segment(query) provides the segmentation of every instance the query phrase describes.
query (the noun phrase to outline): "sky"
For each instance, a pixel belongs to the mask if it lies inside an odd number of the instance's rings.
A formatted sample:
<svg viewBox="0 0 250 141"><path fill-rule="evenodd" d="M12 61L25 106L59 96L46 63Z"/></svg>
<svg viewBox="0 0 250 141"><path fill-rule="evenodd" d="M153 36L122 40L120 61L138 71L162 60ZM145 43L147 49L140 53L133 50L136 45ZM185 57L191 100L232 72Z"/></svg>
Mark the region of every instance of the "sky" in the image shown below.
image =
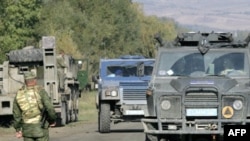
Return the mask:
<svg viewBox="0 0 250 141"><path fill-rule="evenodd" d="M137 2L142 4L145 15L155 15L159 17L168 17L174 19L178 24L193 25L204 26L209 27L214 29L235 30L250 30L250 0L133 0L133 2Z"/></svg>

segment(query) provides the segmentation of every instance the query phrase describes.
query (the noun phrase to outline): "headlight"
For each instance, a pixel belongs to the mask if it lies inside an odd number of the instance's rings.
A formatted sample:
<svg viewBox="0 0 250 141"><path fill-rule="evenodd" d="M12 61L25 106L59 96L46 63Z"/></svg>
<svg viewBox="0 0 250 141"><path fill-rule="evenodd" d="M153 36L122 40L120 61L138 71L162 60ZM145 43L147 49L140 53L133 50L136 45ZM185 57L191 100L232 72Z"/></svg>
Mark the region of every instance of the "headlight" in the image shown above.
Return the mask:
<svg viewBox="0 0 250 141"><path fill-rule="evenodd" d="M109 93L111 93L111 96L115 97L119 95L118 94L117 91L113 90Z"/></svg>
<svg viewBox="0 0 250 141"><path fill-rule="evenodd" d="M167 110L170 109L171 105L171 102L168 100L163 100L161 103L161 107L163 110Z"/></svg>
<svg viewBox="0 0 250 141"><path fill-rule="evenodd" d="M105 92L105 96L117 97L118 95L118 91L116 90L108 90L106 91Z"/></svg>
<svg viewBox="0 0 250 141"><path fill-rule="evenodd" d="M243 104L241 100L235 100L233 103L233 108L236 110L241 110L243 108Z"/></svg>

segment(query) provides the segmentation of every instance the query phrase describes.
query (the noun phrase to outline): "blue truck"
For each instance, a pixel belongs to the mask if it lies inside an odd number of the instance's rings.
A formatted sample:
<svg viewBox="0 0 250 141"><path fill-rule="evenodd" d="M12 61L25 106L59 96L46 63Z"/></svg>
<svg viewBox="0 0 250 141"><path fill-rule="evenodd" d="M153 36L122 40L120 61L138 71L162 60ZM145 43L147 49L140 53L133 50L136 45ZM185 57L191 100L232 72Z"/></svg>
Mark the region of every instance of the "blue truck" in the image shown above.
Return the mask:
<svg viewBox="0 0 250 141"><path fill-rule="evenodd" d="M98 83L98 92L96 96L96 106L98 110L98 129L100 133L110 133L110 125L113 123L125 122L130 121L139 121L144 115L146 111L146 90L148 86L148 83L151 78L151 74L154 66L155 59L150 58L146 58L142 56L137 56L125 55L115 59L100 59L99 72L99 76L96 80Z"/></svg>

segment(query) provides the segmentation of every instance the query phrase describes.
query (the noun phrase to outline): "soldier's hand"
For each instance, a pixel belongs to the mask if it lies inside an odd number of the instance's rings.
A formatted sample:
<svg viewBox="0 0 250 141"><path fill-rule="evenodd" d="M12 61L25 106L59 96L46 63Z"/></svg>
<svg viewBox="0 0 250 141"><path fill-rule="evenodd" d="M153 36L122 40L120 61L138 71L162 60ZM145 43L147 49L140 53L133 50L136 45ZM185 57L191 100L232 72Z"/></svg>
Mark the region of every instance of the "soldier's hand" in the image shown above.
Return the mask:
<svg viewBox="0 0 250 141"><path fill-rule="evenodd" d="M22 133L23 132L20 131L16 132L16 136L17 138L21 138L22 137Z"/></svg>
<svg viewBox="0 0 250 141"><path fill-rule="evenodd" d="M50 127L52 127L56 126L56 122L55 122L51 124L50 123Z"/></svg>

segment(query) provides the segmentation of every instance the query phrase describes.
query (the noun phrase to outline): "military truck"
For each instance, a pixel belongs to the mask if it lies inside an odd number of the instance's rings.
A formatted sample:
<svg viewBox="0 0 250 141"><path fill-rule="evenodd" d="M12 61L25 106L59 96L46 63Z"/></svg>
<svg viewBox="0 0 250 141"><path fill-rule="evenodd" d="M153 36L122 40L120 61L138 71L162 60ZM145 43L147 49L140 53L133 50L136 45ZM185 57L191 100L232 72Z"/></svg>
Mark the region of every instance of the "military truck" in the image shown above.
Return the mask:
<svg viewBox="0 0 250 141"><path fill-rule="evenodd" d="M110 133L111 123L128 122L140 122L140 120L144 115L146 111L146 97L145 93L148 86L148 83L151 77L151 74L153 69L154 59L136 55L124 55L119 58L111 59L100 59L99 71L98 84L98 91L96 97L96 106L98 110L98 129L100 133Z"/></svg>
<svg viewBox="0 0 250 141"><path fill-rule="evenodd" d="M173 141L222 141L224 133L224 126L235 125L250 125L250 109L249 105L250 101L250 73L249 69L250 65L250 52L249 47L250 35L245 39L236 41L232 33L219 33L213 32L209 33L193 32L179 34L173 42L159 43L162 45L158 51L155 64L150 82L149 87L146 93L147 100L148 114L141 120L144 128L146 141L158 141L162 140Z"/></svg>
<svg viewBox="0 0 250 141"><path fill-rule="evenodd" d="M53 104L57 113L58 118L57 123L58 126L67 124L72 121L78 121L78 114L79 110L78 103L81 92L79 81L82 75L80 70L81 68L80 59L75 59L68 55L64 55L65 61L67 68L64 70L65 74L64 81L64 85L63 89L59 90L58 81L57 64L55 42L55 37L51 36L43 36L42 39L42 48L26 47L22 49L18 50L12 50L7 54L8 60L4 61L0 66L0 100L1 104L0 111L0 116L7 115L12 115L12 106L14 97L17 92L24 84L24 80L23 75L28 71L33 71L37 76L37 80L38 84L42 85L48 93L51 98Z"/></svg>

